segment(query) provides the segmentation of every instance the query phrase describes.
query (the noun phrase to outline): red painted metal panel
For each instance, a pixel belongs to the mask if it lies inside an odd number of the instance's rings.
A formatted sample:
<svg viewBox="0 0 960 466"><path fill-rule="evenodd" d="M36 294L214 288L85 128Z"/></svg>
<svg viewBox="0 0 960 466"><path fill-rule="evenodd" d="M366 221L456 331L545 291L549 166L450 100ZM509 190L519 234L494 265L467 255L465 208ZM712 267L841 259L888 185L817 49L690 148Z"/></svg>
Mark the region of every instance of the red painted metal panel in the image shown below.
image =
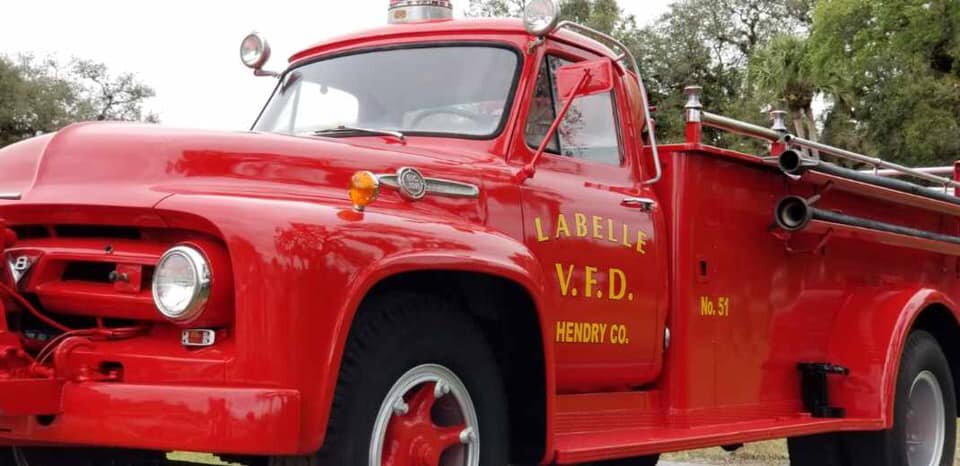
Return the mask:
<svg viewBox="0 0 960 466"><path fill-rule="evenodd" d="M13 379L11 380L0 380L0 417L43 415L52 415L62 413L61 402L61 394L64 384L64 380L48 379Z"/></svg>
<svg viewBox="0 0 960 466"><path fill-rule="evenodd" d="M40 425L34 418L0 418L0 424L10 431L0 431L0 439L75 445L95 445L163 450L205 451L244 454L293 454L297 452L297 442L300 425L300 394L292 390L264 388L234 388L215 386L161 386L97 383L67 384L63 390L63 413L49 426Z"/></svg>

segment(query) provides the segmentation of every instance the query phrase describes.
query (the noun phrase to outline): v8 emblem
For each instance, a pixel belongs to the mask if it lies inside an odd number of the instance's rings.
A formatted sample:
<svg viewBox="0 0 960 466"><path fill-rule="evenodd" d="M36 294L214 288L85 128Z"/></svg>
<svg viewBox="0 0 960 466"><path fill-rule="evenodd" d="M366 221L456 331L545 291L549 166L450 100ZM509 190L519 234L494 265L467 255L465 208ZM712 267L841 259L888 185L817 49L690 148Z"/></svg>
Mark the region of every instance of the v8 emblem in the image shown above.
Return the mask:
<svg viewBox="0 0 960 466"><path fill-rule="evenodd" d="M15 282L18 283L33 265L33 260L27 256L19 256L9 261L10 269Z"/></svg>
<svg viewBox="0 0 960 466"><path fill-rule="evenodd" d="M20 272L27 272L32 265L32 262L29 257L25 256L20 256L15 259L15 261L12 266L13 270Z"/></svg>

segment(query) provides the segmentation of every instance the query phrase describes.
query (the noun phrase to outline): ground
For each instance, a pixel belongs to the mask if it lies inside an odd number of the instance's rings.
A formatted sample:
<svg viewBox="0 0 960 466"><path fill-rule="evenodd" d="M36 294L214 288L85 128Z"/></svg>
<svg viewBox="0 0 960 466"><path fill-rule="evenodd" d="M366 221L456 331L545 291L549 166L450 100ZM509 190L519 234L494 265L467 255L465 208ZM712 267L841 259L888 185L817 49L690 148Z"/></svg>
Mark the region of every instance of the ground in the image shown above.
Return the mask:
<svg viewBox="0 0 960 466"><path fill-rule="evenodd" d="M715 465L766 466L787 466L789 462L787 457L785 441L773 441L748 444L741 449L733 453L728 453L719 448L704 449L666 455L661 462L661 466L692 466ZM211 456L185 453L177 453L170 456L173 460L200 462L205 464L224 465ZM960 460L955 460L955 466L960 466ZM960 458L960 450L955 457Z"/></svg>

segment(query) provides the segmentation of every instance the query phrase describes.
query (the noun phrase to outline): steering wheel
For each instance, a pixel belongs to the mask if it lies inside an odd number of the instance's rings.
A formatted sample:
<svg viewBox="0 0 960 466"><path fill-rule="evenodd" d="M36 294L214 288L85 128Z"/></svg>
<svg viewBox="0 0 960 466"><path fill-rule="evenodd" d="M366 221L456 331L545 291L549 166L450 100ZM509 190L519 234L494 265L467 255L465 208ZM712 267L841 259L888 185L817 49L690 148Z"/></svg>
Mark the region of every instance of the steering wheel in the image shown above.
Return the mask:
<svg viewBox="0 0 960 466"><path fill-rule="evenodd" d="M478 125L482 123L481 120L482 116L480 115L462 110L448 108L446 109L440 109L426 110L422 113L413 119L409 126L416 128L428 117L436 115L451 115L467 119Z"/></svg>

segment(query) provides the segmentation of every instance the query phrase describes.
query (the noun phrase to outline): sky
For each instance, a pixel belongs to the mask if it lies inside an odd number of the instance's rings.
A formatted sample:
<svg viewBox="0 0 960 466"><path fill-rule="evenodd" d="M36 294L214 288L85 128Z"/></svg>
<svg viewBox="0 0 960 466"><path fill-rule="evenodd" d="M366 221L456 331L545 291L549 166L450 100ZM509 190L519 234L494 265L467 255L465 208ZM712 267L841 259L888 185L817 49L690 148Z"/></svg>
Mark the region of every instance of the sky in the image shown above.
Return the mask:
<svg viewBox="0 0 960 466"><path fill-rule="evenodd" d="M274 52L267 69L281 69L290 55L303 48L335 36L384 25L387 20L388 0L169 0L150 2L139 0L39 0L23 1L5 0L0 25L0 54L31 53L38 56L52 55L64 60L75 57L104 62L113 73L130 72L155 89L157 96L147 103L146 109L158 114L163 124L180 127L243 130L250 127L275 85L275 79L254 77L239 61L239 43L245 35L256 29L267 38ZM650 23L667 10L670 0L620 0L621 7L638 18L642 25ZM459 18L469 0L453 0Z"/></svg>

